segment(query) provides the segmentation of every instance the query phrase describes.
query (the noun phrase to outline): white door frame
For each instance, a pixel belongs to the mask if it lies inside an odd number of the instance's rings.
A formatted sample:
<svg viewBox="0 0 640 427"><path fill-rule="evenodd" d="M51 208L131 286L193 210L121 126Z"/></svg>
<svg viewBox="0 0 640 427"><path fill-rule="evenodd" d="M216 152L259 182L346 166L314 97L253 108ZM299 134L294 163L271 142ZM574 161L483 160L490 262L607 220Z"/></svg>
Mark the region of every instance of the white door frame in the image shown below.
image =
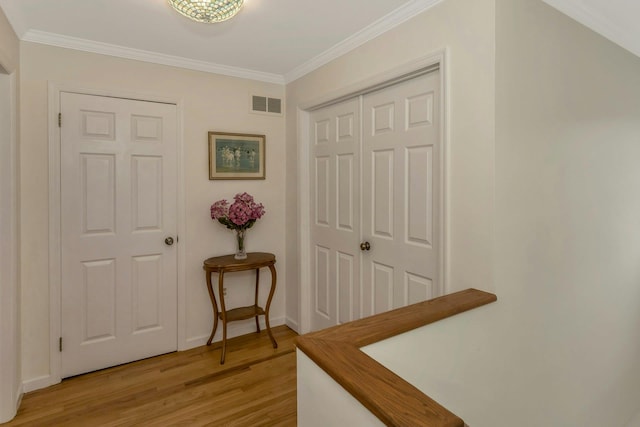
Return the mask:
<svg viewBox="0 0 640 427"><path fill-rule="evenodd" d="M58 115L60 108L60 93L67 92L172 104L176 104L177 114L177 234L181 238L177 248L177 270L178 350L187 349L186 295L186 271L185 267L186 247L186 217L184 183L183 128L183 103L181 99L163 97L153 94L144 94L110 90L102 90L49 82L48 90L49 176L49 266L50 330L50 373L48 377L43 377L29 383L29 389L33 390L61 382L61 355L59 349L59 338L61 334L61 234L60 225L61 221L60 182L61 153L60 148L60 129L58 125Z"/></svg>
<svg viewBox="0 0 640 427"><path fill-rule="evenodd" d="M368 92L374 89L385 87L414 75L418 75L422 71L438 64L441 75L441 143L442 151L440 162L442 177L440 193L440 216L442 223L440 234L441 246L439 252L440 288L445 295L449 290L448 282L450 263L449 249L450 223L448 216L450 211L449 200L449 158L449 92L448 51L446 48L432 54L390 69L377 75L337 90L316 99L301 103L297 110L298 166L298 180L299 214L298 223L300 232L299 243L299 281L301 285L299 299L299 327L302 334L311 332L311 290L310 251L309 246L311 241L309 217L310 207L310 195L307 190L310 182L310 171L308 167L310 152L310 111L332 103Z"/></svg>

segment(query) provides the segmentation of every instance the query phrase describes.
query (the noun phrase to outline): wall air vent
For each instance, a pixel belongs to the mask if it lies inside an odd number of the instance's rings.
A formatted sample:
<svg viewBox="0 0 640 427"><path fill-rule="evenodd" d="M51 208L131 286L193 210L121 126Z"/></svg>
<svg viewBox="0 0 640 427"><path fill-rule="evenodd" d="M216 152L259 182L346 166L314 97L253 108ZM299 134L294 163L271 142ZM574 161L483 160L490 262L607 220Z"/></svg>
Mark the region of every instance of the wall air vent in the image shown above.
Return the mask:
<svg viewBox="0 0 640 427"><path fill-rule="evenodd" d="M251 110L253 112L280 115L282 114L282 100L277 98L269 98L271 97L253 95L251 102L252 107Z"/></svg>

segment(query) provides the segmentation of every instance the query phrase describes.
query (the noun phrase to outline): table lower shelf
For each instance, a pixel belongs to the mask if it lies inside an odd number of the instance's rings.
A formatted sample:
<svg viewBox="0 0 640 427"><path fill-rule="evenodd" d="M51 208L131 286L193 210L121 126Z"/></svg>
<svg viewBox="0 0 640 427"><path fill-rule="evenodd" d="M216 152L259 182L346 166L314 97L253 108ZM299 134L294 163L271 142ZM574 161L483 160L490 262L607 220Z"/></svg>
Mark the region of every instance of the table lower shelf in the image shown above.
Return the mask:
<svg viewBox="0 0 640 427"><path fill-rule="evenodd" d="M259 315L265 315L265 311L262 307L256 305L252 306L240 307L226 311L226 322L232 321L249 319ZM221 312L217 314L222 321L222 314Z"/></svg>

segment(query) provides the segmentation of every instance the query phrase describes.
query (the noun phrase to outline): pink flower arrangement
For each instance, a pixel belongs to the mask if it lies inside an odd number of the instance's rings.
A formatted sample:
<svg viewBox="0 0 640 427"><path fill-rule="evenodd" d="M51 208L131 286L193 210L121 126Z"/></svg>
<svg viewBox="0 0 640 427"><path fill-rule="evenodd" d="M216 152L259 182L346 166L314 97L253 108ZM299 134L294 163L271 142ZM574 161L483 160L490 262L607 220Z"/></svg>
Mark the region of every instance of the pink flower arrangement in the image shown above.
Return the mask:
<svg viewBox="0 0 640 427"><path fill-rule="evenodd" d="M245 192L234 195L234 201L231 205L226 199L216 201L210 208L212 220L216 220L230 229L239 230L245 230L253 226L257 219L261 218L265 213L264 206L260 203L256 203L251 195Z"/></svg>

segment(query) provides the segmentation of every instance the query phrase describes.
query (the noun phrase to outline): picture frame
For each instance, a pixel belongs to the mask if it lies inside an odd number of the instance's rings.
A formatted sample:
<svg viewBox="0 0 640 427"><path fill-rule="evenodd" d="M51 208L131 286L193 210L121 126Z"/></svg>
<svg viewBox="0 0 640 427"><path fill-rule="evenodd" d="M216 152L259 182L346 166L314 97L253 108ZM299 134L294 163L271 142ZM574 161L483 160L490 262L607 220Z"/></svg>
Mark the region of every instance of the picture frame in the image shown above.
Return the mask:
<svg viewBox="0 0 640 427"><path fill-rule="evenodd" d="M265 135L209 131L208 136L209 158L209 180L255 180L266 179L266 153L265 149L266 139Z"/></svg>

